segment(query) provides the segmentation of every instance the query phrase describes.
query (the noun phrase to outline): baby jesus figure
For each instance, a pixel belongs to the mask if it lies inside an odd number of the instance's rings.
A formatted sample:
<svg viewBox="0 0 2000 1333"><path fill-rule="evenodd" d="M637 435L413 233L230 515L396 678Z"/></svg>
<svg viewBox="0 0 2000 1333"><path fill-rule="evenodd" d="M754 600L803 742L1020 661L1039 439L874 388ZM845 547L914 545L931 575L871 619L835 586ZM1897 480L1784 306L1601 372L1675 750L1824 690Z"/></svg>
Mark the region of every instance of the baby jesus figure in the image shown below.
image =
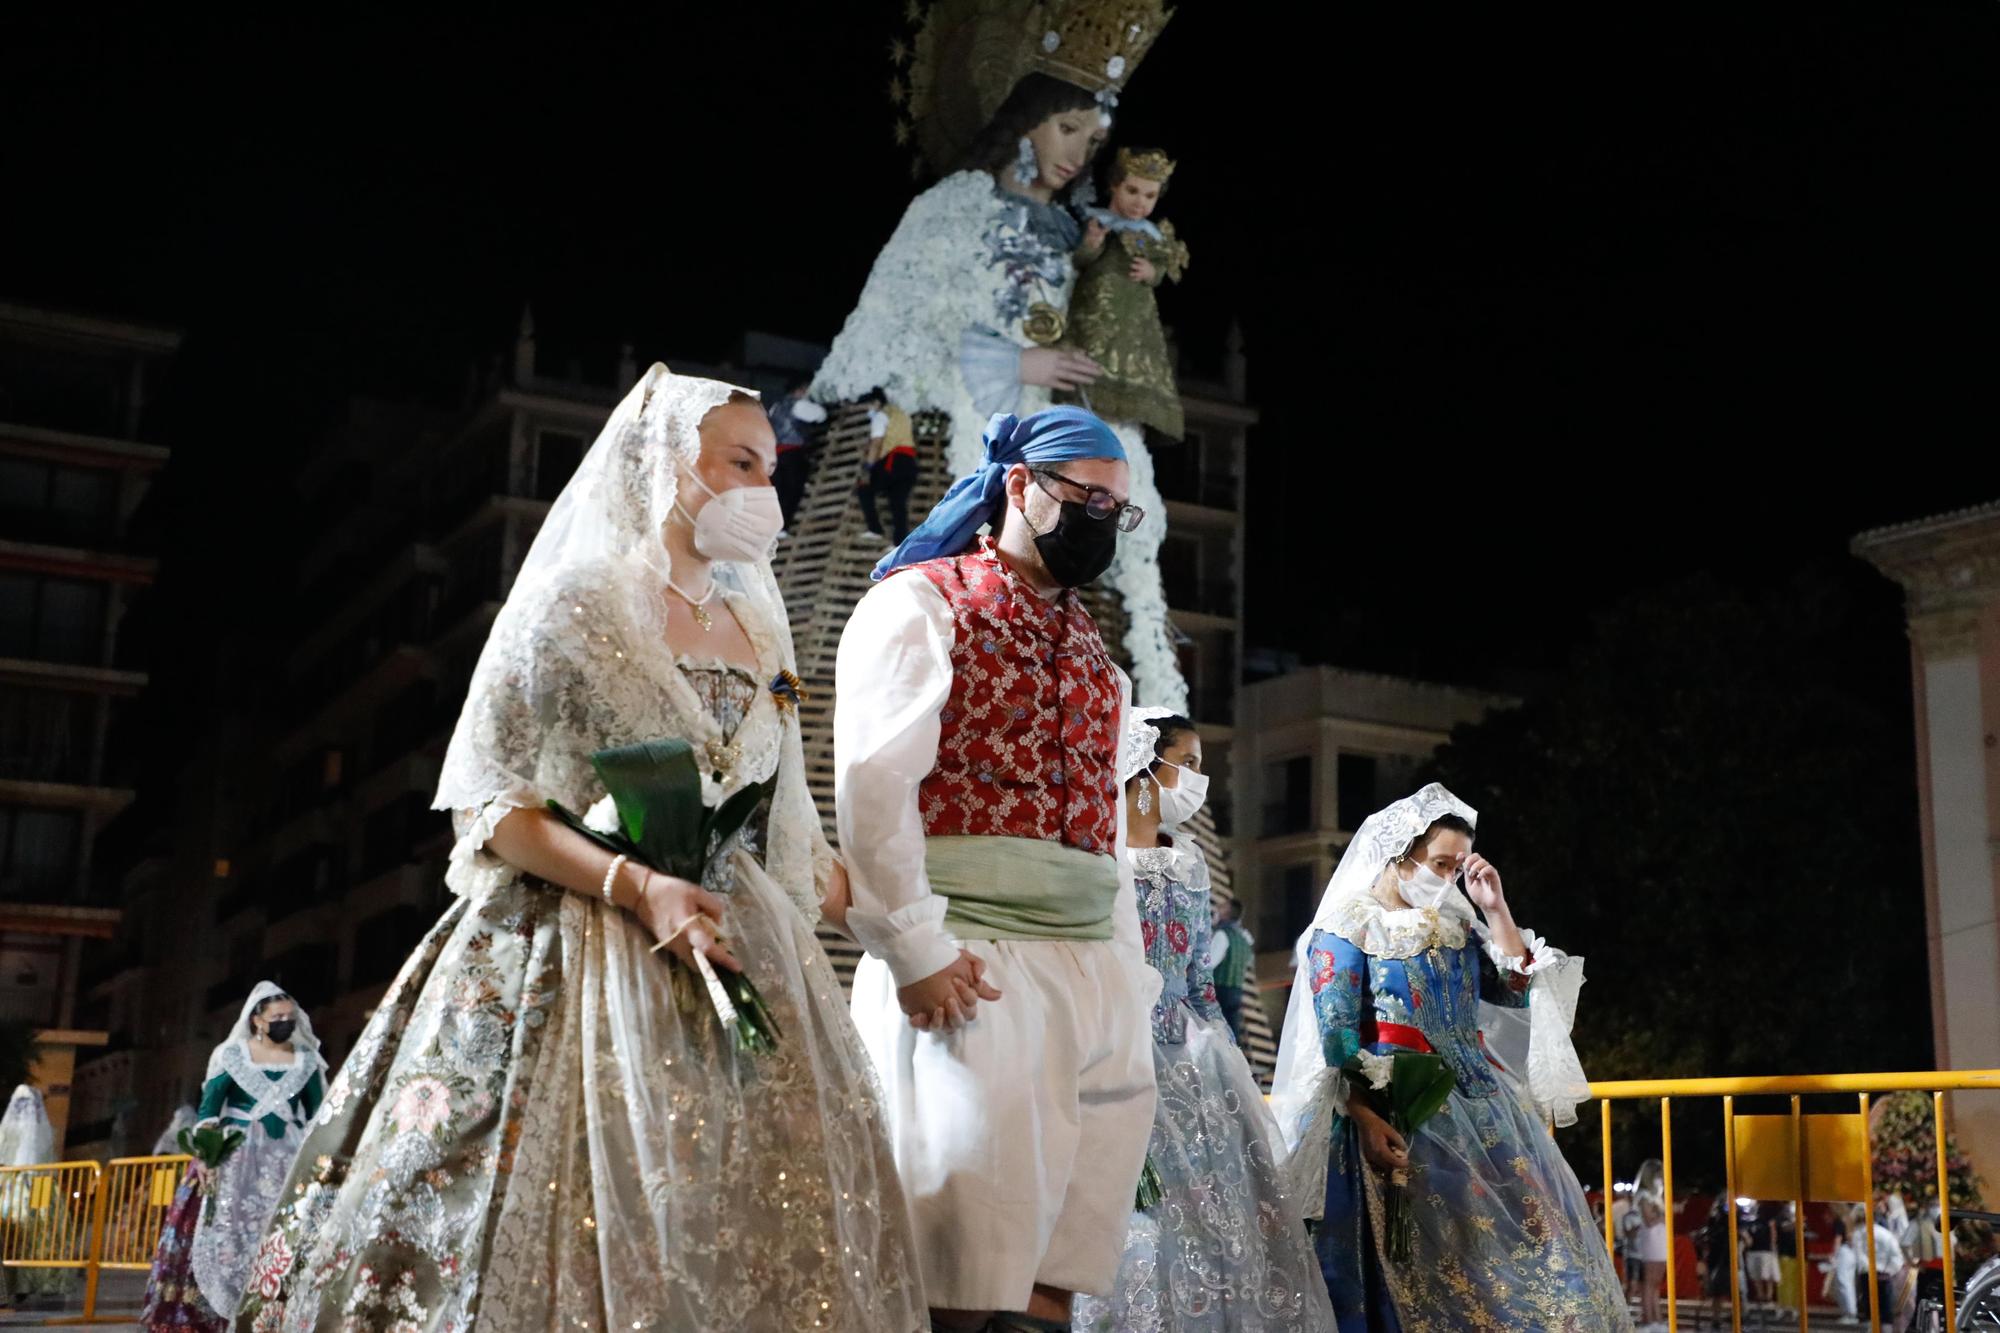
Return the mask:
<svg viewBox="0 0 2000 1333"><path fill-rule="evenodd" d="M1118 150L1110 178L1110 208L1085 211L1086 236L1073 257L1079 272L1069 311L1069 341L1101 365L1104 373L1081 395L1058 395L1082 403L1107 421L1141 423L1176 441L1182 437L1184 421L1172 362L1153 290L1165 279L1180 280L1188 264L1188 249L1176 236L1171 223L1151 219L1176 165L1160 150Z"/></svg>

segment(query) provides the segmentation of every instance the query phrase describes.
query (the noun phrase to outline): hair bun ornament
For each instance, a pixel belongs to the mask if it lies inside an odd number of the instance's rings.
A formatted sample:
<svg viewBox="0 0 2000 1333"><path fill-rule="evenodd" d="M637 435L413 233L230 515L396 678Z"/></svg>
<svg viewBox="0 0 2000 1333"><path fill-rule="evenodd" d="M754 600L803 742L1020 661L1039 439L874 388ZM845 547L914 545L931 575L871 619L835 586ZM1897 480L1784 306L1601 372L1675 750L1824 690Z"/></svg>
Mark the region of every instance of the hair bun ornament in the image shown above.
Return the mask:
<svg viewBox="0 0 2000 1333"><path fill-rule="evenodd" d="M1131 709L1121 748L1120 765L1120 780L1121 784L1148 770L1156 759L1161 736L1157 720L1176 715L1174 710L1155 706Z"/></svg>

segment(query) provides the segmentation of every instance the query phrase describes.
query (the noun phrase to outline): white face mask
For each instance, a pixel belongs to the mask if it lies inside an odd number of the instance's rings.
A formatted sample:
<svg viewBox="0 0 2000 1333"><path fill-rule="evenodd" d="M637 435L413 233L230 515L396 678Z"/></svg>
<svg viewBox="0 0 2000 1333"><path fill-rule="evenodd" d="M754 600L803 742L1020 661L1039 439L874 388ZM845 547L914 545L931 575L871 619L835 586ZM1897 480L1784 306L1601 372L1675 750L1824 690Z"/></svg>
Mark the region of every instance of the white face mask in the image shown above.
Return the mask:
<svg viewBox="0 0 2000 1333"><path fill-rule="evenodd" d="M1412 908L1436 908L1442 904L1452 887L1452 881L1439 876L1426 865L1417 862L1414 875L1407 879L1399 879L1399 890L1402 897Z"/></svg>
<svg viewBox="0 0 2000 1333"><path fill-rule="evenodd" d="M739 487L720 493L711 490L691 468L687 474L694 485L711 498L692 519L694 547L705 559L753 563L765 559L784 523L777 491L771 486Z"/></svg>
<svg viewBox="0 0 2000 1333"><path fill-rule="evenodd" d="M1166 830L1176 827L1192 819L1204 803L1209 785L1209 777L1161 760L1159 766L1176 769L1179 774L1178 786L1172 788L1156 783L1160 808L1161 827Z"/></svg>

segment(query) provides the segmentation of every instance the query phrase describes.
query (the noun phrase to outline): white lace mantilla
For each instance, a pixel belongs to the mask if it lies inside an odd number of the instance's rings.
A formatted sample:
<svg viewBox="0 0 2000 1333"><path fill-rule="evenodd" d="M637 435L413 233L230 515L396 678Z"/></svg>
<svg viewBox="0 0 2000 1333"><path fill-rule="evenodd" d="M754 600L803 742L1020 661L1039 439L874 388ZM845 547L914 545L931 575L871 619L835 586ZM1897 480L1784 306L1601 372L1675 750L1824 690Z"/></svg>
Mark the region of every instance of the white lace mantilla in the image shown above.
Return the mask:
<svg viewBox="0 0 2000 1333"><path fill-rule="evenodd" d="M722 781L703 763L703 801L712 808L742 788L780 776L769 827L767 870L808 921L817 921L819 897L832 859L805 787L795 714L779 708L769 689L762 689L729 743L666 645L663 598L645 565L609 560L599 567L570 571L547 589L515 591L515 598L534 597L540 611L530 659L516 664L507 688L468 701L472 740L490 773L491 794L482 805L455 813L456 840L446 878L451 889L468 896L487 893L521 878L521 871L484 849L500 820L512 809L537 807L552 798L582 816L605 796L590 759L600 749L663 737L683 737L703 756L712 742L730 757ZM757 601L726 585L736 576L718 564L717 575L757 654L759 680L768 681L789 664Z"/></svg>

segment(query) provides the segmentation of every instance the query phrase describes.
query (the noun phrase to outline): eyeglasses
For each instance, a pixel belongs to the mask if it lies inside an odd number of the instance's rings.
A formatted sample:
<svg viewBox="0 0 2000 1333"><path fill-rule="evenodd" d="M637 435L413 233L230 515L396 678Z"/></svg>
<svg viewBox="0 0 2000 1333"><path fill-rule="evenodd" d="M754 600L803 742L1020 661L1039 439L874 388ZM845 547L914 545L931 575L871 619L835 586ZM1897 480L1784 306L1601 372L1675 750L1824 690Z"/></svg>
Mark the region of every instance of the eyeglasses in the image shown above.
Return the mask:
<svg viewBox="0 0 2000 1333"><path fill-rule="evenodd" d="M1119 501L1113 493L1107 489L1082 483L1052 469L1030 469L1038 479L1057 481L1083 492L1085 496L1083 503L1090 518L1101 520L1115 518L1119 532L1126 533L1134 532L1146 516L1142 507Z"/></svg>

